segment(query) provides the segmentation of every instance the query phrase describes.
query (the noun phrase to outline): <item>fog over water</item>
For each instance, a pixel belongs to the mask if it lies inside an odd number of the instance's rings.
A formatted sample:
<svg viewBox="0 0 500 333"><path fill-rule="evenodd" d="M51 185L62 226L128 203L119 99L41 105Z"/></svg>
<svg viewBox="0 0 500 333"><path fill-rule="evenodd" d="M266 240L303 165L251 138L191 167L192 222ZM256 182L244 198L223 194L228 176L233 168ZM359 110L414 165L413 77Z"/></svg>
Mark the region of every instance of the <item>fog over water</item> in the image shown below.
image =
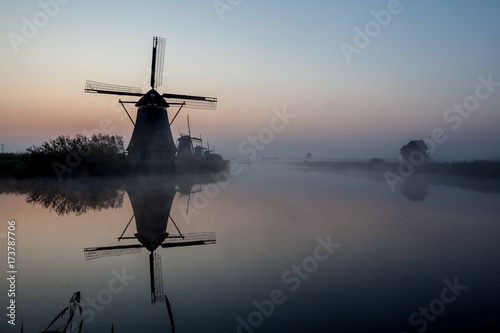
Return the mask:
<svg viewBox="0 0 500 333"><path fill-rule="evenodd" d="M235 332L317 331L362 332L414 332L425 327L427 332L498 326L498 304L500 276L498 235L500 230L498 203L500 186L493 182L474 182L449 178L408 180L393 193L379 173L354 171L338 172L272 164L239 165L238 174L214 177L147 177L132 179L56 184L2 182L1 186L0 219L17 221L17 324L23 321L25 332L42 331L69 302L73 294L80 291L83 314L73 317L76 324L83 319L83 332L109 332L112 324L116 332L159 331L171 330L173 321L176 331ZM12 328L3 320L2 331ZM57 322L64 325L67 315ZM170 307L170 317L164 294Z"/></svg>

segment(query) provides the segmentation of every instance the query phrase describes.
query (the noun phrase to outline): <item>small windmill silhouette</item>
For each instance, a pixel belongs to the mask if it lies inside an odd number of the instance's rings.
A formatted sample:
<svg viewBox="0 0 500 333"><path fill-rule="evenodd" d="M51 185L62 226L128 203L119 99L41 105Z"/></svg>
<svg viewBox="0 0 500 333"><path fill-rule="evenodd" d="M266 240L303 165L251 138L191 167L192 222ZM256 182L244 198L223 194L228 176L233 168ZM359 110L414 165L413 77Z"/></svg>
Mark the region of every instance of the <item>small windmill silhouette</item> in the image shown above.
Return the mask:
<svg viewBox="0 0 500 333"><path fill-rule="evenodd" d="M180 133L180 137L178 138L177 157L179 159L201 159L203 156L202 150L198 147L202 147L202 141L201 136L198 138L191 136L190 124L189 119L189 115L187 115L188 134ZM200 144L193 148L193 142L196 141Z"/></svg>

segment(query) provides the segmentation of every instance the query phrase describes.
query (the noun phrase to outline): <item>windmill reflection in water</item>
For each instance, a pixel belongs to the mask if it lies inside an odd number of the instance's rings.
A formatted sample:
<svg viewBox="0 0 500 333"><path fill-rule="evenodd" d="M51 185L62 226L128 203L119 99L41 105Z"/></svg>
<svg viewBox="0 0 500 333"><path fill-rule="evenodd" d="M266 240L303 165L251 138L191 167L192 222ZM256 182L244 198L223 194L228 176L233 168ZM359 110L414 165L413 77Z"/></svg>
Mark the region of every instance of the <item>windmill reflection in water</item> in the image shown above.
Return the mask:
<svg viewBox="0 0 500 333"><path fill-rule="evenodd" d="M180 185L152 182L147 188L134 186L127 186L126 190L130 199L134 214L119 237L117 241L136 239L139 243L124 245L118 245L84 248L85 261L106 257L140 253L144 247L149 251L149 266L151 298L152 304L165 301L173 324L173 319L169 302L164 290L160 255L156 252L158 248L180 247L213 244L217 242L215 232L182 233L173 219L170 213L173 201L177 192L185 195L188 187L190 195L193 184L184 184ZM136 223L136 233L132 236L124 236L134 218ZM166 230L170 220L177 231L172 234Z"/></svg>

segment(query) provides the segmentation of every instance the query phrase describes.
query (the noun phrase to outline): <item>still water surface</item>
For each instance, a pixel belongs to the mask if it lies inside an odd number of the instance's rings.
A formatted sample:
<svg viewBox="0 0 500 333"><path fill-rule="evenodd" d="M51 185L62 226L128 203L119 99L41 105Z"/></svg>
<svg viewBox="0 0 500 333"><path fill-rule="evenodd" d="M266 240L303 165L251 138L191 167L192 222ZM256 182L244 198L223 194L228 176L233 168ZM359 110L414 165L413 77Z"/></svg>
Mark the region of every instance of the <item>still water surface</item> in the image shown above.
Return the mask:
<svg viewBox="0 0 500 333"><path fill-rule="evenodd" d="M8 220L16 220L16 326L8 325L5 314L0 325L2 332L19 332L22 320L25 332L42 332L69 302L74 293L81 292L82 315L75 313L73 331L83 319L83 332L110 332L112 324L115 332L171 332L174 328L178 332L433 332L482 331L478 327L499 327L500 298L500 191L495 186L418 180L392 192L379 174L337 174L327 171L252 164L237 175L215 182L187 179L151 178L94 182L90 185L54 189L43 185L3 185L0 201L0 214L5 236ZM4 279L1 285L4 313L8 286ZM65 313L50 329L64 326L67 317ZM7 246L2 238L2 254Z"/></svg>

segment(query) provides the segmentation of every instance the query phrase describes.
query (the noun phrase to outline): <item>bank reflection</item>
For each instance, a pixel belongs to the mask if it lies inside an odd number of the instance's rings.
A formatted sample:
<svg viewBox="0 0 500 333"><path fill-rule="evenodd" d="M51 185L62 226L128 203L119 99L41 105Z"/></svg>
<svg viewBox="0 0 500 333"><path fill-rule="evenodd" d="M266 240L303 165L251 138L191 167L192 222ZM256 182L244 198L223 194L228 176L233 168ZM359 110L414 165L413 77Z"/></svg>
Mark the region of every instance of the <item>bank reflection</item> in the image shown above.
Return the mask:
<svg viewBox="0 0 500 333"><path fill-rule="evenodd" d="M456 176L415 174L410 176L400 183L398 189L400 194L404 196L411 201L423 201L431 191L433 186L441 186L476 192L486 194L500 194L500 180L491 178L481 178Z"/></svg>
<svg viewBox="0 0 500 333"><path fill-rule="evenodd" d="M397 192L411 201L421 202L425 199L435 186L441 186L487 194L500 194L500 179L496 178L451 175L443 174L419 173L415 173L405 177L393 174L397 176L388 177L384 169L378 170L350 169L344 169L340 170L325 170L328 172L343 176L362 178L385 187L392 192ZM316 171L319 169L308 169L304 168L305 172Z"/></svg>

